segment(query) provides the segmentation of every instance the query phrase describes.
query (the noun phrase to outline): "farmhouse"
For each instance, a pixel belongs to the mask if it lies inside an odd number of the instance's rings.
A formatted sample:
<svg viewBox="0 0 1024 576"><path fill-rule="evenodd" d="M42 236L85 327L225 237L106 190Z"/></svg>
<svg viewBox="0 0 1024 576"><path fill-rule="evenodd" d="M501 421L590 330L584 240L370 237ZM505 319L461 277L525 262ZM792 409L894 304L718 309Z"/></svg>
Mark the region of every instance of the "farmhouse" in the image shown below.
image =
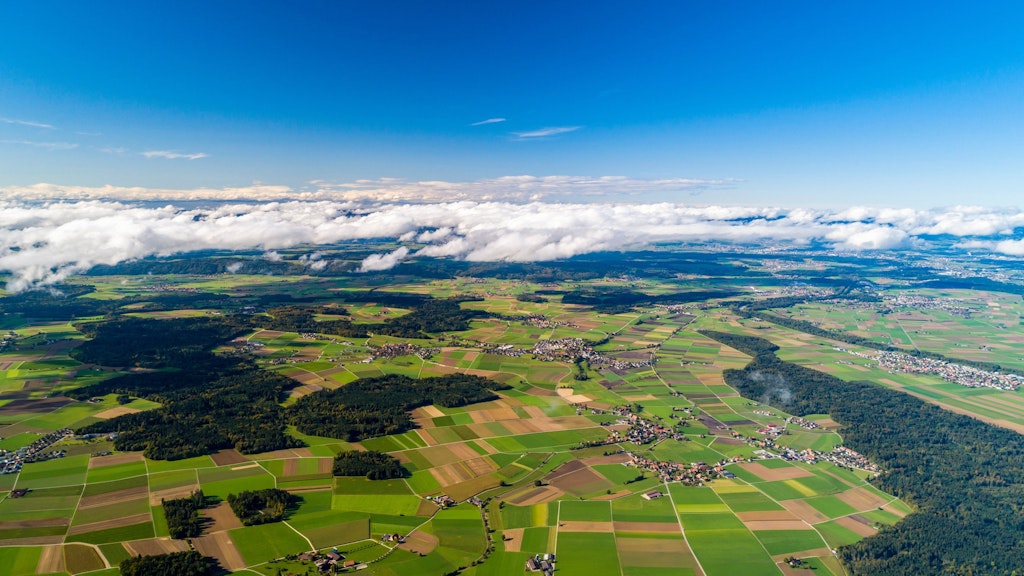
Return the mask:
<svg viewBox="0 0 1024 576"><path fill-rule="evenodd" d="M653 490L643 494L641 497L648 501L663 497L665 495L661 491L657 490Z"/></svg>

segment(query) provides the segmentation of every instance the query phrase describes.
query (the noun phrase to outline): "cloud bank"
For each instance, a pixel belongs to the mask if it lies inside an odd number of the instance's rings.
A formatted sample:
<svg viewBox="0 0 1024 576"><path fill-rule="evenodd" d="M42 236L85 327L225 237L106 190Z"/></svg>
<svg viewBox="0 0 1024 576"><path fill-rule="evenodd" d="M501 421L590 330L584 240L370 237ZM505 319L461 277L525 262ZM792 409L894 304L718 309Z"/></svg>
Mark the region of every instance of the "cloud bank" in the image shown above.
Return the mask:
<svg viewBox="0 0 1024 576"><path fill-rule="evenodd" d="M340 183L312 181L309 189L296 190L287 186L257 185L228 188L169 189L111 186L94 187L61 185L45 183L26 186L10 186L0 188L4 198L32 201L47 200L154 200L181 201L185 200L252 201L304 200L365 201L426 203L458 201L497 201L520 202L556 199L595 200L636 197L647 194L698 194L708 190L734 186L738 180L684 178L640 179L621 176L520 175L461 182L441 181L410 181L394 178L366 179Z"/></svg>
<svg viewBox="0 0 1024 576"><path fill-rule="evenodd" d="M546 261L604 250L627 250L667 241L782 242L797 246L817 242L848 251L892 249L927 241L928 235L951 234L963 238L962 247L1017 255L1024 254L1024 241L1013 235L1024 223L1024 211L959 207L931 211L854 208L843 211L785 210L779 208L640 204L525 203L460 201L431 204L306 201L218 204L205 209L177 207L172 202L158 208L101 200L34 202L0 200L0 269L11 275L6 288L15 291L48 286L99 264L112 264L153 255L164 256L203 249L260 250L271 260L278 250L303 245L313 246L357 239L398 239L403 245L393 252L369 256L361 265L361 272L382 271L415 256L447 257L475 261ZM321 256L310 256L308 264L313 270L324 266Z"/></svg>

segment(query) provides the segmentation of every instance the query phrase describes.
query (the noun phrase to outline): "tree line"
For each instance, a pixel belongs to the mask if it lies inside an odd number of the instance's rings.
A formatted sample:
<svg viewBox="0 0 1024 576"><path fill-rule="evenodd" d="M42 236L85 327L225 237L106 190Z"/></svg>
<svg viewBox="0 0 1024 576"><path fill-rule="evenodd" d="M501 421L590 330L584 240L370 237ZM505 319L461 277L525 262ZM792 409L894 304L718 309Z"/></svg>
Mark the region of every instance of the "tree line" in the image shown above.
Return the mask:
<svg viewBox="0 0 1024 576"><path fill-rule="evenodd" d="M215 559L206 557L195 551L187 551L156 555L131 557L122 561L119 565L121 576L212 576L220 571Z"/></svg>
<svg viewBox="0 0 1024 576"><path fill-rule="evenodd" d="M754 357L743 370L725 370L725 381L747 398L764 401L797 416L826 413L843 426L844 444L880 465L885 472L870 480L875 486L913 504L917 511L891 527L883 527L876 535L839 549L838 554L853 574L884 576L931 574L960 576L989 574L1018 575L1024 573L1024 550L1020 535L1024 529L1024 439L1017 433L945 410L909 395L868 382L847 382L830 375L781 360L774 354L778 346L759 338L707 331L703 334Z"/></svg>

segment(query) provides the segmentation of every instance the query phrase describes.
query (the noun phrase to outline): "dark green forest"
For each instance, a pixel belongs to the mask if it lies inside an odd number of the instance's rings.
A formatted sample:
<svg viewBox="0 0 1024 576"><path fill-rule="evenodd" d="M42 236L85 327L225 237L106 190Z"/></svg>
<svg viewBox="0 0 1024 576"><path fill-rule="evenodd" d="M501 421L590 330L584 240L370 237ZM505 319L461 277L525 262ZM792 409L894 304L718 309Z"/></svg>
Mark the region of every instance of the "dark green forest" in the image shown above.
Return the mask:
<svg viewBox="0 0 1024 576"><path fill-rule="evenodd" d="M303 442L285 433L286 423L291 420L301 431L352 439L377 436L409 429L413 423L406 411L431 402L455 406L495 397L488 389L499 389L501 384L472 376L458 376L421 381L356 382L334 393L314 393L287 411L280 405L298 382L260 368L247 359L212 354L212 349L258 325L276 329L326 332L351 326L346 319L315 321L315 313L339 316L340 309L277 307L268 316L227 316L162 320L123 318L78 326L91 338L72 352L75 358L84 363L150 369L117 377L68 392L67 396L82 399L114 393L158 401L164 406L154 410L125 415L79 428L78 434L119 433L113 444L117 450L141 450L151 459L177 460L231 448L247 454L301 446ZM392 327L391 332L423 335L420 331L461 330L475 313L461 310L458 301L421 299L412 313L377 327ZM372 393L373 399L359 398Z"/></svg>
<svg viewBox="0 0 1024 576"><path fill-rule="evenodd" d="M941 575L1024 574L1024 442L1017 433L941 409L912 396L867 382L846 382L836 377L778 359L775 344L758 338L708 331L703 334L755 357L743 370L726 370L725 381L748 398L768 403L795 415L827 413L841 425L845 445L879 464L885 472L871 480L877 487L913 504L918 510L894 526L884 528L875 535L839 550L840 557L854 574L885 576L929 574Z"/></svg>
<svg viewBox="0 0 1024 576"><path fill-rule="evenodd" d="M400 463L397 459L387 454L375 451L345 451L336 455L333 462L333 476L363 476L371 480L380 480L407 477L411 475Z"/></svg>
<svg viewBox="0 0 1024 576"><path fill-rule="evenodd" d="M196 537L200 535L203 527L203 521L198 512L206 506L206 498L201 490L196 490L190 497L167 500L162 499L161 502L171 538L180 539Z"/></svg>
<svg viewBox="0 0 1024 576"><path fill-rule="evenodd" d="M81 399L115 393L150 399L162 403L163 407L150 411L128 414L80 428L79 434L119 433L113 444L117 450L141 450L150 459L174 460L206 454L231 447L245 454L301 446L301 442L285 433L284 409L280 405L296 382L286 377L262 370L247 360L214 355L210 350L244 330L228 319L205 319L148 320L127 318L100 324L82 326L94 337L73 352L78 360L104 365L133 366L160 370L127 374L68 392L68 396Z"/></svg>
<svg viewBox="0 0 1024 576"><path fill-rule="evenodd" d="M450 407L497 399L492 390L507 389L506 385L482 377L463 374L453 374L445 376L415 380L401 375L394 375L358 380L334 390L324 390L304 396L289 409L289 421L304 434L338 438L353 442L372 437L404 432L412 428L413 424L409 411L418 407L433 404Z"/></svg>
<svg viewBox="0 0 1024 576"><path fill-rule="evenodd" d="M244 491L238 494L229 494L227 500L233 512L244 525L249 526L281 521L287 512L293 509L297 504L298 499L287 491L273 488L251 491Z"/></svg>
<svg viewBox="0 0 1024 576"><path fill-rule="evenodd" d="M203 556L199 552L189 551L149 556L137 556L123 560L119 565L122 576L211 576L219 572L217 564L215 559Z"/></svg>

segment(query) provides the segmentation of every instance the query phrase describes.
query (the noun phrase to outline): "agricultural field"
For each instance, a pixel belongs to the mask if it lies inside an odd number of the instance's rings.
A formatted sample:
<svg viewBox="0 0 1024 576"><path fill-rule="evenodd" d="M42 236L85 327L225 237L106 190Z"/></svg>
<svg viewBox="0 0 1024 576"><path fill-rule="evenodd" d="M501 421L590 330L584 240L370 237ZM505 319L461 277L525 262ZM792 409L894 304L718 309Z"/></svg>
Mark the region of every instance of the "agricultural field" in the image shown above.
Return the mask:
<svg viewBox="0 0 1024 576"><path fill-rule="evenodd" d="M957 413L966 414L999 426L1024 433L1024 389L1004 390L989 388L973 388L945 380L937 375L896 372L880 367L877 361L869 358L878 352L870 349L800 332L792 329L757 321L732 317L727 311L720 311L700 320L699 324L737 333L749 333L753 330L781 347L779 354L781 358L851 381L866 380L907 393ZM948 338L957 343L954 348L920 347L924 350L939 351L951 357L994 362L1010 367L1016 366L1007 356L997 358L983 354L967 355L963 345L970 330L960 317L949 328ZM1000 334L991 334L983 330L978 332L976 339L980 346L995 349L1000 346L985 344L999 337L1015 338L1013 330L1009 333L990 324L986 325ZM829 310L822 305L814 305L814 309ZM1009 309L1013 302L1005 304ZM829 315L842 313L833 311Z"/></svg>
<svg viewBox="0 0 1024 576"><path fill-rule="evenodd" d="M14 342L0 353L0 449L14 451L46 437L54 441L46 450L65 450L61 458L24 464L16 473L0 475L0 563L15 574L116 574L123 558L188 550L187 542L171 538L163 502L203 491L202 532L190 545L229 572L248 574L306 573L301 553L335 550L367 574L519 574L531 557L553 554L560 574L670 575L788 574L782 559L796 555L817 568L816 575L845 575L833 551L903 519L912 508L869 485L871 473L778 458L782 449L828 451L842 444L842 431L826 424L810 430L785 421L788 415L742 397L725 383L722 371L744 367L750 357L695 332L710 325L743 330L742 323L713 308L702 313L659 305L604 312L560 301L569 286L486 279L450 279L391 285L381 292L467 297L462 308L481 312L464 330L405 338L377 335L361 337L255 328L216 349L218 354L245 355L260 367L296 381L282 405L362 379L391 374L419 378L461 373L484 376L508 386L490 400L456 407L425 405L411 410L412 430L358 440L305 435L289 424L286 432L306 445L248 455L232 448L177 460L153 460L139 452L114 450L115 436L81 438L60 431L162 407L156 400L110 394L79 402L60 393L128 373L126 368L82 364L68 354L86 338L73 322L45 322L19 316L3 317ZM250 304L286 288L344 309L354 326L391 321L415 314L413 308L372 301L347 302L343 295L361 286L335 286L334 280L239 276L104 277L86 297L105 302L134 298L129 315L147 319L216 317L231 310L192 307L170 310L141 310L147 296L169 290L208 293ZM296 500L282 522L244 527L227 504L229 495L269 488L286 489ZM374 450L394 456L410 474L405 478L375 481L332 475L333 455L346 450ZM712 477L685 483L646 467L640 461L719 467ZM822 365L842 356L798 333L785 334ZM639 424L672 428L668 435L643 440L629 435ZM766 451L757 444L775 427L780 433L774 450ZM679 285L645 283L651 293L673 293ZM551 292L538 302L516 298L542 289ZM615 281L599 281L593 286L614 287Z"/></svg>

